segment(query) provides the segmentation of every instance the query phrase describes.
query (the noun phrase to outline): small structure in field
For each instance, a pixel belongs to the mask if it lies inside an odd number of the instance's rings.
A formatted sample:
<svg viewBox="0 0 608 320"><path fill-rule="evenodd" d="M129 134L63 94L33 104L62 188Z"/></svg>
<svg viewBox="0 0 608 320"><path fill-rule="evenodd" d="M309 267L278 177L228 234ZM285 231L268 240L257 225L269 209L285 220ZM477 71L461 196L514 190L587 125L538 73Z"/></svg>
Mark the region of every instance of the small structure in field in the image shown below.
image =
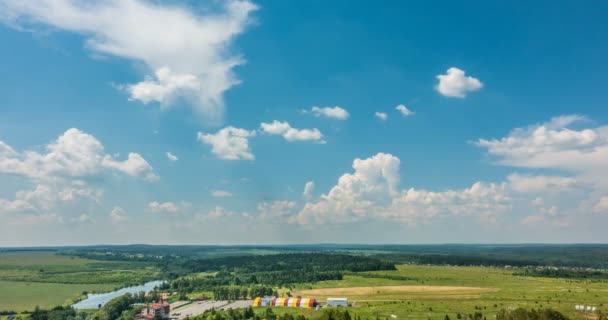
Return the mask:
<svg viewBox="0 0 608 320"><path fill-rule="evenodd" d="M337 306L342 306L346 307L348 306L348 302L347 298L327 298L327 305L328 307Z"/></svg>
<svg viewBox="0 0 608 320"><path fill-rule="evenodd" d="M308 308L315 307L317 304L315 298L288 298L266 297L258 297L253 300L252 307L262 307L266 306L277 307L281 306L290 307L295 307Z"/></svg>

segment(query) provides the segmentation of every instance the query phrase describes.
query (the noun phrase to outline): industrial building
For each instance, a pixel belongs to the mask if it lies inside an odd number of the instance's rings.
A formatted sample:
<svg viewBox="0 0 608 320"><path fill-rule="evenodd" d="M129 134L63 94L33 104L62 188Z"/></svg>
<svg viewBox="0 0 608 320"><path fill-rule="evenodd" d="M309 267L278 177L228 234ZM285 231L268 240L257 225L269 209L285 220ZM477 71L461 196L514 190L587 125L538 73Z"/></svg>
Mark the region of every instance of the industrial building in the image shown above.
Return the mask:
<svg viewBox="0 0 608 320"><path fill-rule="evenodd" d="M348 302L347 298L327 298L327 305L328 307L335 306L342 306L346 307L348 306Z"/></svg>
<svg viewBox="0 0 608 320"><path fill-rule="evenodd" d="M315 307L317 304L315 298L288 298L266 297L258 297L254 299L252 306L255 307L262 307L267 306L276 307L280 306L291 307L299 307L306 308Z"/></svg>

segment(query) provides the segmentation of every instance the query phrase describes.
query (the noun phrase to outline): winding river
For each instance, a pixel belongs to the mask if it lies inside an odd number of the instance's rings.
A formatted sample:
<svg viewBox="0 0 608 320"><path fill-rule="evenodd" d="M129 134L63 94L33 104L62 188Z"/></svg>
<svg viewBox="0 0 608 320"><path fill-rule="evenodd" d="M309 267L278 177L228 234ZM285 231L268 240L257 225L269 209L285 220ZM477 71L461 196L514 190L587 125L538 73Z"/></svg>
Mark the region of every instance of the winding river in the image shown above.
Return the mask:
<svg viewBox="0 0 608 320"><path fill-rule="evenodd" d="M138 292L143 291L147 293L153 290L157 286L165 282L161 280L154 281L148 282L142 285L137 286L127 287L121 289L106 293L94 294L88 294L86 299L72 305L73 309L95 309L99 308L99 305L103 306L109 301L124 294L129 293L133 294Z"/></svg>

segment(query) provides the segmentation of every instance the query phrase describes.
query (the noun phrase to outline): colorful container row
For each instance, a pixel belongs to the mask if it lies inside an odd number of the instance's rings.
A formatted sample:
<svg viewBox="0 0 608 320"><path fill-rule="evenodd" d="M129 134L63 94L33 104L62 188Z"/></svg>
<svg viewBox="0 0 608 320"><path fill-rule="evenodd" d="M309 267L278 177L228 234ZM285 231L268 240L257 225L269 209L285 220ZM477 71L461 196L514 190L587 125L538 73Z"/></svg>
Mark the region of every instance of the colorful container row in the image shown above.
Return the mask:
<svg viewBox="0 0 608 320"><path fill-rule="evenodd" d="M278 307L276 306L297 307L307 308L316 306L316 300L313 298L287 298L265 297L258 297L254 299L252 306L256 307L267 306Z"/></svg>

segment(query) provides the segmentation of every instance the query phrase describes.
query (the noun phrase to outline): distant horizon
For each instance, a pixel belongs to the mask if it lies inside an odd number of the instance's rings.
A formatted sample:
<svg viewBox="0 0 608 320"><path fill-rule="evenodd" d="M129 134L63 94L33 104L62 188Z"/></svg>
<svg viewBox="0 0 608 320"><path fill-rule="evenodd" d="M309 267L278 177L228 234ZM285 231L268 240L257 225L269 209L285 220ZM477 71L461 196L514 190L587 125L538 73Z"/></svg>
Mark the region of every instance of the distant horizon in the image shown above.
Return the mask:
<svg viewBox="0 0 608 320"><path fill-rule="evenodd" d="M601 243L596 243L420 243L416 244L412 243L408 244L386 243L385 244L363 243L303 243L281 244L150 244L142 243L120 244L92 244L70 245L40 246L0 246L0 249L45 249L77 247L110 247L115 246L119 247L132 246L173 246L204 247L281 247L300 246L304 247L309 246L313 247L318 246L369 246L373 247L382 246L563 246L608 246L608 243Z"/></svg>

